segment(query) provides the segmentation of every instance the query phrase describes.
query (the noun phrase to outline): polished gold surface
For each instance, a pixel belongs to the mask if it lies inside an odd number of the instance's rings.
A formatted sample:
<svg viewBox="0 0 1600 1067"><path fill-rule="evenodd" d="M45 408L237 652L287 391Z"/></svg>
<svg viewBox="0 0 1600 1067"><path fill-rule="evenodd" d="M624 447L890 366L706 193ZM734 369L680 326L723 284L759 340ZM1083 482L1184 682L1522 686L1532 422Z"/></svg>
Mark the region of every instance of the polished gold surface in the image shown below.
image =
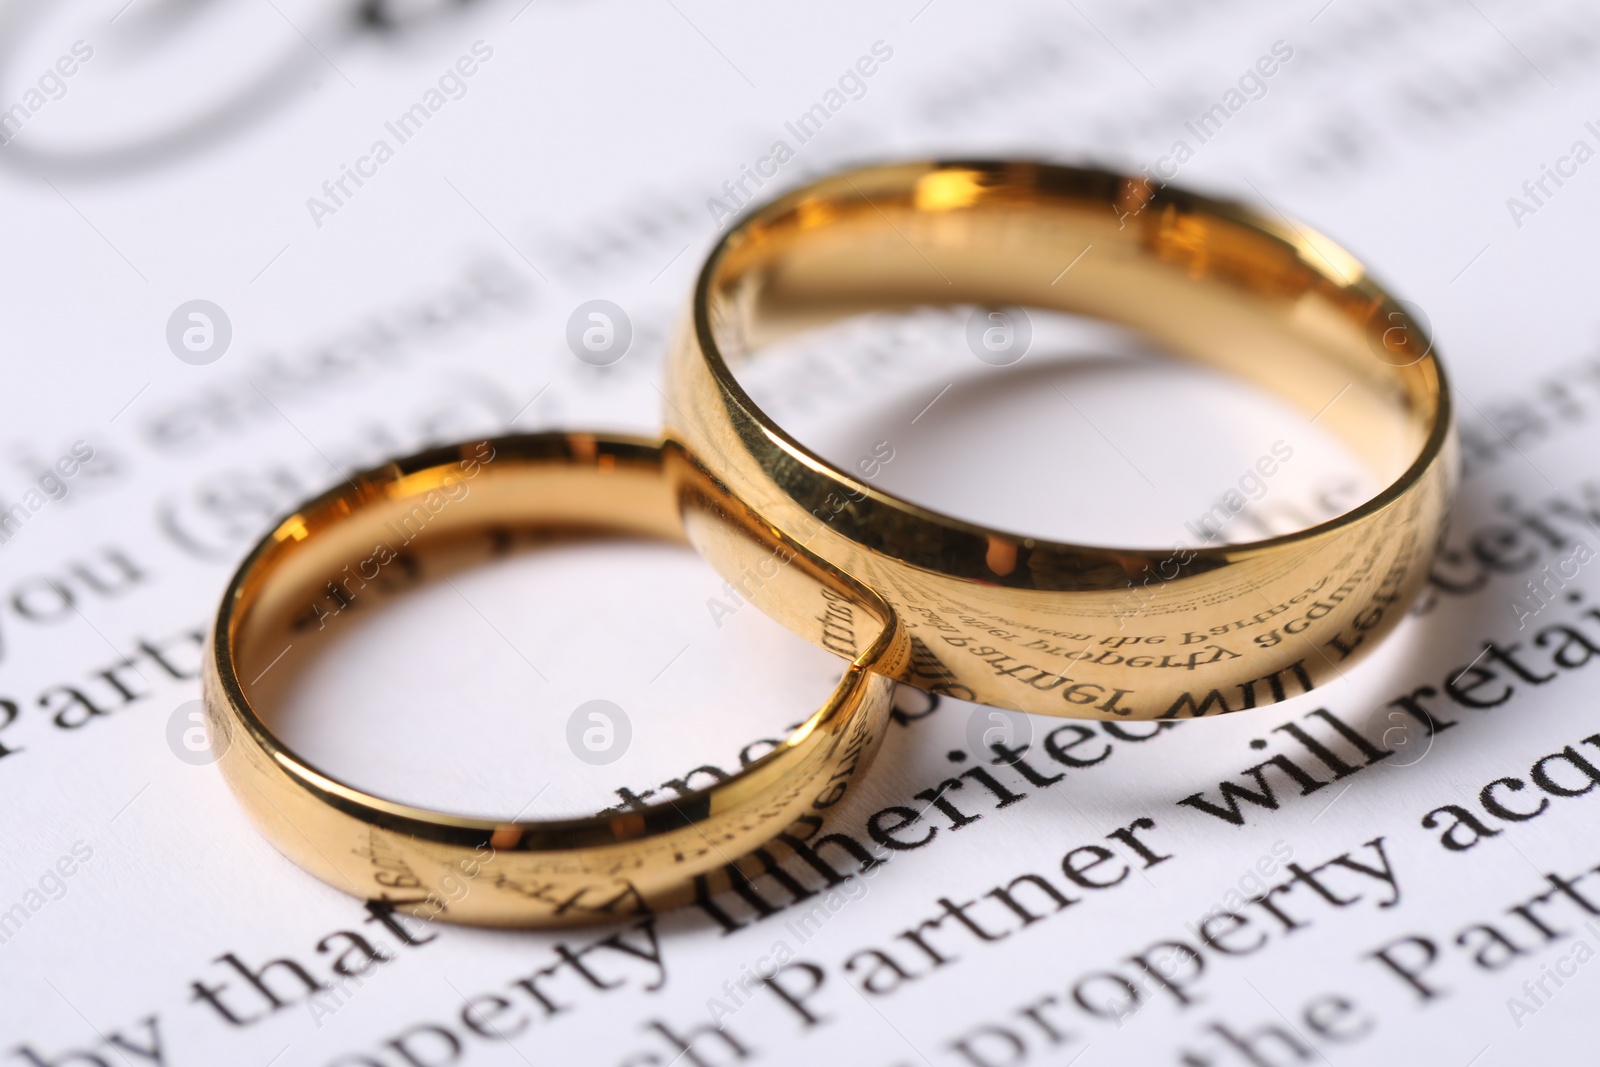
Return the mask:
<svg viewBox="0 0 1600 1067"><path fill-rule="evenodd" d="M678 455L634 439L574 433L503 437L430 451L357 476L283 520L248 556L230 583L219 609L203 683L211 739L225 778L260 830L291 860L338 889L424 917L487 925L543 925L623 918L682 903L695 876L716 874L805 815L813 818L840 802L877 751L906 649L905 636L881 601L764 526ZM828 638L851 661L830 699L775 750L729 780L668 803L580 818L503 822L428 811L372 795L320 772L278 741L252 698L295 634L323 627L329 615L376 583L425 575L430 560L461 555L462 546L523 531L626 534L682 541L684 521L706 542L755 562L762 588L809 616L813 640ZM836 619L851 620L845 644Z"/></svg>
<svg viewBox="0 0 1600 1067"><path fill-rule="evenodd" d="M1457 479L1457 453L1448 390L1426 332L1343 250L1307 228L1130 176L1029 163L951 162L874 167L823 180L758 209L725 236L707 261L669 359L668 438L782 535L876 591L898 612L911 637L912 654L894 677L929 690L1034 713L1096 718L1210 715L1270 704L1341 674L1392 630L1425 580ZM1247 544L1136 550L1062 543L974 526L883 493L818 457L767 418L736 381L737 366L794 332L866 311L952 304L1006 304L1085 314L1125 325L1186 356L1229 371L1286 397L1346 440L1387 488L1350 512L1301 532ZM698 536L690 538L725 577L736 583L756 563L744 543ZM815 631L806 608L757 587L752 601L800 633Z"/></svg>

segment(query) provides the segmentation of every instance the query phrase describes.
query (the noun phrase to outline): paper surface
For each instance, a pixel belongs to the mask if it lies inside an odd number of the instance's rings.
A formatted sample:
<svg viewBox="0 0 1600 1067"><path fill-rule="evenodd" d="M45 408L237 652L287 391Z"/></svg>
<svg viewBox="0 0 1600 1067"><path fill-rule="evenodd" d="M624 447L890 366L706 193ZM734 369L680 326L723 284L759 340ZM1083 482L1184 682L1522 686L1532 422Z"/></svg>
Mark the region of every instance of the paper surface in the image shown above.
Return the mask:
<svg viewBox="0 0 1600 1067"><path fill-rule="evenodd" d="M0 289L6 313L0 500L10 519L0 551L0 833L0 1062L31 1065L860 1064L1521 1064L1583 1060L1600 985L1600 750L1595 413L1600 411L1592 237L1600 220L1599 12L1580 2L1324 2L814 5L777 12L709 2L386 5L364 24L343 5L115 3L14 6L0 29ZM238 559L275 517L346 473L435 441L544 428L658 429L663 345L704 253L741 204L850 161L927 155L1015 155L1131 168L1288 214L1345 245L1429 319L1456 389L1468 473L1442 559L1416 616L1346 679L1272 709L1169 728L1035 719L1028 763L950 797L958 817L915 800L950 776L987 710L910 692L867 782L826 829L870 844L874 814L897 805L925 809L916 840L867 871L842 847L785 866L804 899L775 880L640 924L556 933L492 932L378 916L284 860L250 826L214 767L182 758L202 629ZM285 731L304 752L386 796L480 812L593 810L779 733L822 700L839 666L747 608L719 618L720 578L680 549L592 544L519 560L444 597L405 604L303 678ZM940 338L938 317L878 335L887 355L773 386L823 454L846 462L904 413L885 484L923 503L1052 535L1162 543L1286 434L1308 461L1260 504L1339 509L1368 491L1337 448L1262 400L1168 368L1078 377L1089 420L994 378L937 399L911 373ZM629 709L634 747L602 777L570 760L560 738L571 709L599 697ZM588 366L567 345L568 318L596 298L625 309L633 340L613 366ZM174 314L196 299L222 310L230 338L217 359L218 324Z"/></svg>

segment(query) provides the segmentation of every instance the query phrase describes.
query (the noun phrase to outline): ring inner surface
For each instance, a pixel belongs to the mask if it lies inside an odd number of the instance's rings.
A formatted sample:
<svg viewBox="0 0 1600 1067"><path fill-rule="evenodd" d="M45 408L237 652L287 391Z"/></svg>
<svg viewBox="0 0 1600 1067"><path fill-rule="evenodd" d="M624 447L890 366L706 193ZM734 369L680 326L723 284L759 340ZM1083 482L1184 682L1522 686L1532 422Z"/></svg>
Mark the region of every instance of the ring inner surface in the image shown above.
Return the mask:
<svg viewBox="0 0 1600 1067"><path fill-rule="evenodd" d="M319 619L339 609L341 598L352 601L368 584L393 585L421 553L433 561L472 552L488 532L536 529L554 536L623 535L684 542L674 494L661 476L659 464L620 462L605 470L504 457L475 461L469 451L467 461L477 470L470 476L456 464L418 472L384 484L365 483L362 503L354 508L343 496L298 514L299 522L257 559L243 591L244 611L232 620L232 644L246 691L299 630L319 628Z"/></svg>
<svg viewBox="0 0 1600 1067"><path fill-rule="evenodd" d="M885 168L820 183L767 207L727 239L705 283L707 321L719 355L733 369L790 334L863 312L948 304L1019 305L1089 316L1123 324L1171 351L1241 377L1289 400L1342 437L1383 486L1396 482L1417 460L1431 434L1439 432L1439 373L1421 326L1371 282L1349 254L1302 228L1261 223L1240 210L1107 173L1032 166L932 169L914 166Z"/></svg>
<svg viewBox="0 0 1600 1067"><path fill-rule="evenodd" d="M694 465L653 442L595 435L549 433L497 438L434 450L357 476L286 518L247 558L219 608L216 645L206 681L208 722L222 772L253 819L279 850L332 886L427 917L506 926L583 922L648 913L727 886L747 856L787 829L814 833L822 811L843 800L884 737L894 684L867 666L898 670L906 639L882 601L766 529ZM591 815L507 819L445 813L375 796L318 770L280 743L250 701L270 702L270 687L257 684L307 628L316 629L344 597L366 596L393 578L403 590L418 578L403 560L479 558L502 530L586 536L601 532L682 541L686 524L751 554L770 553L777 562L761 582L826 619L850 664L826 701L783 738L709 785L690 785L648 802L615 806Z"/></svg>
<svg viewBox="0 0 1600 1067"><path fill-rule="evenodd" d="M382 593L403 591L430 577L507 553L513 540L634 536L684 545L686 525L752 552L766 553L772 564L752 576L766 589L813 614L816 641L845 658L872 661L883 654L893 634L892 615L876 598L781 542L692 470L668 477L662 453L653 446L600 442L599 451L579 437L575 455L557 455L548 444L508 445L507 439L484 442L409 470L383 469L322 497L285 522L250 562L233 602L239 609L228 616L228 648L241 692L275 748L283 745L271 732L273 681L294 670L292 646L317 632L346 606ZM851 713L861 697L857 675L847 674L821 709L811 709L789 740L798 745L828 714ZM757 775L769 787L775 771Z"/></svg>

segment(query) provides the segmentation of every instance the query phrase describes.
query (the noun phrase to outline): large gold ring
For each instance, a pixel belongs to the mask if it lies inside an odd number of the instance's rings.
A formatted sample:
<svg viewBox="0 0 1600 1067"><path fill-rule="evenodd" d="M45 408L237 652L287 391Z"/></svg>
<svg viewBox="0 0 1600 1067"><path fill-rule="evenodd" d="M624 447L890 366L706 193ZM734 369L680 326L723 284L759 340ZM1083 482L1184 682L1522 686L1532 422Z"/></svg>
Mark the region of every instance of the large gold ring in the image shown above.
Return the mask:
<svg viewBox="0 0 1600 1067"><path fill-rule="evenodd" d="M821 180L755 210L719 242L704 267L670 356L666 416L669 438L780 534L882 595L909 629L913 651L896 678L932 691L1026 712L1093 718L1200 716L1257 707L1308 691L1368 653L1400 620L1426 578L1457 479L1457 449L1445 377L1424 328L1345 251L1302 226L1135 177L1035 163L922 162L869 168ZM1061 543L973 525L902 500L825 461L772 422L737 382L733 370L786 335L845 316L874 310L950 304L1021 305L1089 315L1127 325L1167 347L1253 381L1292 401L1345 439L1387 488L1352 510L1312 528L1258 542L1145 550ZM735 583L759 560L737 544L695 542L721 574ZM758 587L752 600L802 634L815 630L806 610Z"/></svg>
<svg viewBox="0 0 1600 1067"><path fill-rule="evenodd" d="M226 780L259 829L289 858L333 887L412 915L486 925L541 925L626 918L683 903L693 892L714 893L735 861L801 821L808 836L869 764L884 734L893 695L894 658L904 656L904 634L880 600L765 529L722 490L688 470L667 472L676 459L649 442L620 437L552 433L489 439L425 452L356 476L282 520L248 555L227 587L216 620L202 685L210 737ZM525 529L614 532L683 541L684 519L701 539L762 561L763 585L804 613L849 617L857 649L830 699L777 748L727 780L669 802L579 818L502 822L424 810L369 794L320 771L283 745L251 701L253 682L285 655L295 627L317 622L330 593L348 597L403 551L420 562L488 532Z"/></svg>

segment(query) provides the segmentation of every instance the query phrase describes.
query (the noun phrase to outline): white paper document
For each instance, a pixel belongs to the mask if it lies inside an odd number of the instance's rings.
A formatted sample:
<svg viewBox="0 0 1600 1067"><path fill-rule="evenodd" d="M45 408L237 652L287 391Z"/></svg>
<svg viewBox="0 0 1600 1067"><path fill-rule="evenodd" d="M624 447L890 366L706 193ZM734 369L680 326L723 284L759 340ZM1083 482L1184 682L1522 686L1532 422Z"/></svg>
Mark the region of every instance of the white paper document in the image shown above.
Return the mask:
<svg viewBox="0 0 1600 1067"><path fill-rule="evenodd" d="M1595 241L1600 221L1600 10L1580 0L1103 0L758 6L696 0L464 0L460 3L115 0L10 4L0 14L0 841L0 1065L7 1067L474 1067L478 1064L1271 1067L1405 1063L1466 1067L1590 1062L1600 987L1600 392ZM436 443L548 429L660 431L665 347L707 251L747 207L827 171L872 160L1028 157L1116 168L1248 203L1339 241L1430 325L1453 387L1466 469L1450 527L1424 598L1385 647L1323 688L1269 708L1175 723L1025 719L904 688L876 764L822 828L768 873L678 910L619 925L521 932L422 921L346 895L300 870L257 833L208 756L197 705L204 637L227 579L274 520L350 473ZM316 765L388 798L483 816L589 813L699 787L759 756L828 697L843 664L762 616L686 548L581 540L516 555L363 617L282 684L282 736ZM1037 357L1000 369L970 358L960 309L927 309L833 326L750 372L749 388L795 433L835 463L872 459L882 488L963 518L1064 540L1157 545L1210 532L1240 542L1320 521L1381 489L1305 414L1096 325L1038 317ZM630 721L629 750L602 768L571 758L567 718L588 700L610 700ZM589 301L614 305L625 355L602 366L574 355ZM1026 755L992 766L973 755L996 728ZM1213 504L1235 490L1251 501L1222 531Z"/></svg>

